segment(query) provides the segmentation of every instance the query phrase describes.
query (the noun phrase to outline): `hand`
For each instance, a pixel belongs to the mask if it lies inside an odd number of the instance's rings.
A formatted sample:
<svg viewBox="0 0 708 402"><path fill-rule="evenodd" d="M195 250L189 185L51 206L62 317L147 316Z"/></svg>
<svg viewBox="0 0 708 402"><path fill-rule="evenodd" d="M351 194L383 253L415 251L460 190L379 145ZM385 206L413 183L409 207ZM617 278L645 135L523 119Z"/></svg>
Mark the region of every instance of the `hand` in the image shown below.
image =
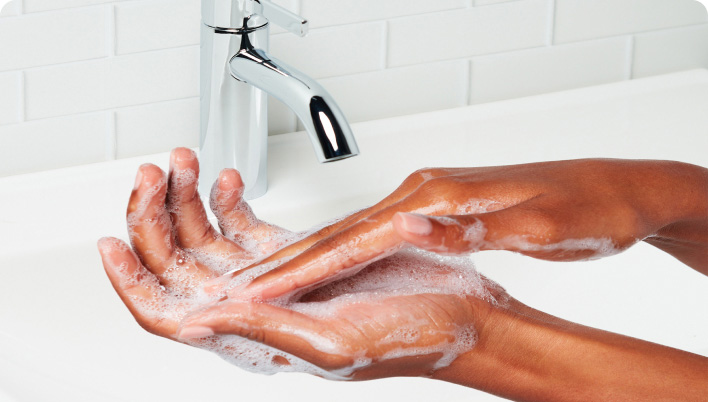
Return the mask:
<svg viewBox="0 0 708 402"><path fill-rule="evenodd" d="M708 274L708 170L699 167L675 162L610 160L577 160L498 167L455 169L425 169L414 173L393 193L376 205L335 223L276 253L263 262L270 262L287 257L294 257L277 268L257 278L247 286L234 289L229 296L247 299L267 299L287 295L295 290L319 284L348 271L350 275L368 263L392 254L406 243L439 253L453 254L486 250L505 250L518 252L531 257L555 261L569 261L598 258L618 253L644 239L670 253L697 270Z"/></svg>
<svg viewBox="0 0 708 402"><path fill-rule="evenodd" d="M447 366L460 355L473 349L490 309L503 307L509 299L502 288L480 275L469 265L450 259L441 262L431 259L420 252L402 251L369 266L356 275L300 295L290 302L273 304L253 303L227 299L205 310L190 314L184 321L178 337L186 342L205 337L204 343L215 336L237 335L286 353L277 359L291 370L302 371L334 379L350 379L359 380L399 376L428 376L438 369ZM261 367L269 362L251 357ZM240 366L250 362L241 360Z"/></svg>
<svg viewBox="0 0 708 402"><path fill-rule="evenodd" d="M289 234L284 230L258 220L241 197L243 193L243 184L236 170L224 170L213 188L211 203L225 236L218 232L210 225L196 188L199 170L196 157L190 149L178 148L171 154L170 171L168 178L158 166L144 164L138 171L135 187L131 194L127 214L129 234L134 251L122 241L112 238L101 239L98 245L105 269L116 291L141 326L150 332L168 338L175 339L180 320L190 311L215 301L224 294L216 290L207 295L200 291L201 284L232 270L237 270L265 256L256 244L273 244Z"/></svg>
<svg viewBox="0 0 708 402"><path fill-rule="evenodd" d="M380 261L358 275L302 295L288 305L252 304L222 300L225 286L233 286L225 272L236 270L264 256L292 236L289 232L258 220L242 199L243 185L237 171L223 170L212 192L211 203L224 235L216 231L209 223L197 192L198 164L195 155L187 149L177 149L172 154L168 178L156 165L145 165L140 168L130 200L127 217L131 242L135 251L118 239L108 238L99 240L99 248L107 274L116 291L141 326L153 334L215 351L245 368L263 371L308 371L319 375L358 379L397 375L425 375L473 346L477 329L490 305L507 300L503 289L482 277L468 266L440 263L413 252L399 254ZM232 337L234 333L265 344ZM185 328L179 331L180 322L189 316Z"/></svg>

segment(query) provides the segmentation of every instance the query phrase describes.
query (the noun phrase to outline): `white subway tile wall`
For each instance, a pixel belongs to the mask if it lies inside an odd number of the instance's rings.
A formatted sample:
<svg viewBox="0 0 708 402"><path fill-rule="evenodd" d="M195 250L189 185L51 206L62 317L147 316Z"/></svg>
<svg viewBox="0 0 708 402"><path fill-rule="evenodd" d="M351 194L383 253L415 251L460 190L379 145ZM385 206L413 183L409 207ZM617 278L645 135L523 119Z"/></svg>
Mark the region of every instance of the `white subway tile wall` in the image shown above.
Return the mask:
<svg viewBox="0 0 708 402"><path fill-rule="evenodd" d="M388 0L274 0L310 20L310 34L304 38L295 37L276 27L272 28L271 50L274 56L315 77L330 90L352 122L356 122L507 99L694 68L708 68L708 17L705 9L695 0ZM16 174L166 151L175 146L197 146L199 123L199 48L200 0L15 0L0 12L0 176ZM300 129L295 116L275 99L269 99L269 125L271 135Z"/></svg>

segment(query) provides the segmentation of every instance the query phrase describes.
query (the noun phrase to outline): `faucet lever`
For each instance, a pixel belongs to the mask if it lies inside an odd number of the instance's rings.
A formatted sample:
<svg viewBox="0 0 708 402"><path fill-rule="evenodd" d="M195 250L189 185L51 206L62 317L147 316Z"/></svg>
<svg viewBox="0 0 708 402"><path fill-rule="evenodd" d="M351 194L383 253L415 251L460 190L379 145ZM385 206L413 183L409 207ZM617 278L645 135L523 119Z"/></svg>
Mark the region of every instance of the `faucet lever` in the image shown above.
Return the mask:
<svg viewBox="0 0 708 402"><path fill-rule="evenodd" d="M308 32L308 21L302 17L276 4L269 0L257 0L262 8L261 14L271 22L276 24L290 32L303 38Z"/></svg>

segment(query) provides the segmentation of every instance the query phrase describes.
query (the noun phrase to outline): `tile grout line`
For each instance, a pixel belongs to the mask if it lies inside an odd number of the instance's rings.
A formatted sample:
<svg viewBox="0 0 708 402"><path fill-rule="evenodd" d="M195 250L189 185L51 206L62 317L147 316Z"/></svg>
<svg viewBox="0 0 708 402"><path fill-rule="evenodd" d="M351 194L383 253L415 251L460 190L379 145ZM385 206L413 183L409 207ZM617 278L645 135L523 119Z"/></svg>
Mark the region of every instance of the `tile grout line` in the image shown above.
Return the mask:
<svg viewBox="0 0 708 402"><path fill-rule="evenodd" d="M71 66L69 65L96 62L106 59L108 57L115 57L120 58L149 53L163 52L167 52L190 48L198 49L200 44L193 44L191 45L184 45L141 51L122 54L121 55L115 54L112 56L101 56L78 60L60 62L53 64L30 66L14 70L0 71L1 72L6 72L23 70L28 71L45 69L49 68Z"/></svg>
<svg viewBox="0 0 708 402"><path fill-rule="evenodd" d="M44 121L48 120L75 117L87 116L100 114L108 112L116 112L133 108L137 108L156 105L160 105L190 100L199 100L199 96L191 96L191 97L163 100L145 103L141 103L116 107L109 109L102 109L78 112L68 114L44 117L36 118L27 120L25 116L25 121L9 124L6 126L15 125L19 125L25 123L31 123ZM18 101L22 103L22 100Z"/></svg>
<svg viewBox="0 0 708 402"><path fill-rule="evenodd" d="M26 122L26 99L25 92L26 82L25 71L21 71L20 78L20 83L18 96L19 110L19 119L20 123Z"/></svg>

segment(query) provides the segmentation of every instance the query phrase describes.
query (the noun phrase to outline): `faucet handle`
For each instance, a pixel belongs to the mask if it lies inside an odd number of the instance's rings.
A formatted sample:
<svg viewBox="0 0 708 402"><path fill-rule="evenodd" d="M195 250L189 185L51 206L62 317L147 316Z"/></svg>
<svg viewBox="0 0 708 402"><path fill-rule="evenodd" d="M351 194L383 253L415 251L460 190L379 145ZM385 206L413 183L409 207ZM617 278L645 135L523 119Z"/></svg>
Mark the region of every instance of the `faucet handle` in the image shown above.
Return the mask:
<svg viewBox="0 0 708 402"><path fill-rule="evenodd" d="M269 0L260 0L259 2L262 8L261 14L271 22L276 24L294 34L302 37L307 35L309 23L306 19L276 4Z"/></svg>

